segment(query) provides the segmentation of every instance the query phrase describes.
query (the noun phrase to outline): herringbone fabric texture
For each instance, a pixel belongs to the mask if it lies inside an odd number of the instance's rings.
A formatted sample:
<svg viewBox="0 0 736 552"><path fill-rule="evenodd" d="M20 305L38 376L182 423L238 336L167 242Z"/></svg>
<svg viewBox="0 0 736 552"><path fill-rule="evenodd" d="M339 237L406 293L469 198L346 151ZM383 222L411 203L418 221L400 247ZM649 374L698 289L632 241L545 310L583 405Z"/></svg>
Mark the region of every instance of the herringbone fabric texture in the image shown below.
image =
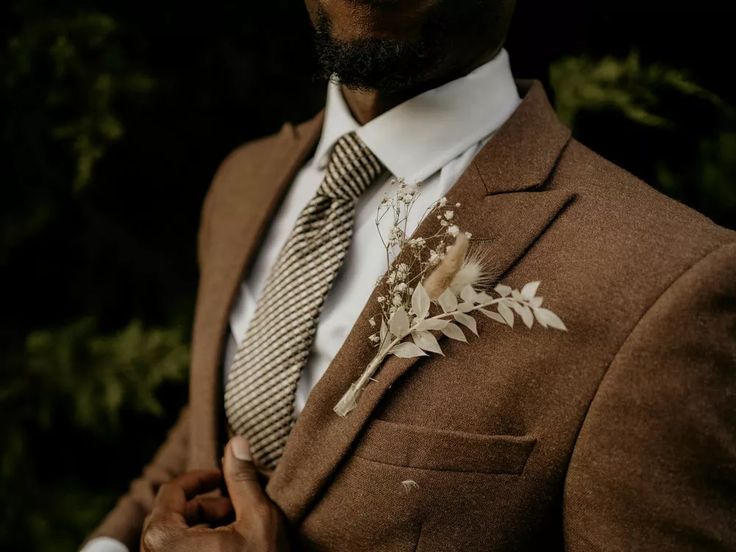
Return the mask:
<svg viewBox="0 0 736 552"><path fill-rule="evenodd" d="M334 281L351 241L355 204L360 195L383 173L384 167L355 134L351 133L340 138L333 148L323 181L315 196L302 211L267 280L252 319L233 361L225 391L225 409L232 430L248 438L254 458L265 467L274 468L279 460L294 421L293 410L296 389L300 374L307 361L325 298Z"/></svg>

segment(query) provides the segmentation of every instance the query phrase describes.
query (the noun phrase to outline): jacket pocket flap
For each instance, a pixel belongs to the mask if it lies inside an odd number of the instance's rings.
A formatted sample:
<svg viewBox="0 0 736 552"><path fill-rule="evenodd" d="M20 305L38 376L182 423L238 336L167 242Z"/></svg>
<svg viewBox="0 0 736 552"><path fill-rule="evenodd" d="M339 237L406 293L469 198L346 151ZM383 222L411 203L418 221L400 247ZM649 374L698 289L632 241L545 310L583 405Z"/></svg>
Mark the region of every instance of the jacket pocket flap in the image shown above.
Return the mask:
<svg viewBox="0 0 736 552"><path fill-rule="evenodd" d="M499 474L518 474L522 473L527 460L536 442L535 438L527 436L489 435L437 429L401 424L379 420L373 420L357 447L355 455L364 459L385 464L422 469Z"/></svg>

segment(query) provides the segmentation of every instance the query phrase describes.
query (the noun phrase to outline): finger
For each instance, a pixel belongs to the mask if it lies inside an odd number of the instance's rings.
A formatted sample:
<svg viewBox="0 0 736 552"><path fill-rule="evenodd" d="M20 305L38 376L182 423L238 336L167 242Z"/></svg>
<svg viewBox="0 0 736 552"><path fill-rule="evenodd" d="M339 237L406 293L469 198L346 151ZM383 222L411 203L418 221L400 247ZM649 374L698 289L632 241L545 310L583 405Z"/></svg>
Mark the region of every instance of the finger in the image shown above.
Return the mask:
<svg viewBox="0 0 736 552"><path fill-rule="evenodd" d="M145 552L158 552L170 549L170 544L183 532L187 530L187 526L184 519L180 513L170 510L165 509L157 505L159 499L159 495L157 495L153 510L144 521L141 539L141 550ZM175 493L174 491L164 490L164 495L170 492Z"/></svg>
<svg viewBox="0 0 736 552"><path fill-rule="evenodd" d="M171 481L162 484L158 491L153 504L152 515L157 518L165 516L169 514L183 514L187 500L184 490L178 485Z"/></svg>
<svg viewBox="0 0 736 552"><path fill-rule="evenodd" d="M265 488L273 474L274 470L263 466L258 463L254 458L252 461L254 465L258 472L258 477L261 487ZM224 465L225 460L223 456L220 460L221 465Z"/></svg>
<svg viewBox="0 0 736 552"><path fill-rule="evenodd" d="M199 470L184 474L161 485L154 502L153 511L158 514L174 513L184 516L187 500L197 495L217 488L222 480L222 474L217 470Z"/></svg>
<svg viewBox="0 0 736 552"><path fill-rule="evenodd" d="M189 472L172 480L172 482L180 486L183 490L187 498L190 499L197 495L206 493L218 488L221 484L223 479L222 474L219 470L211 469L213 470L197 470Z"/></svg>
<svg viewBox="0 0 736 552"><path fill-rule="evenodd" d="M169 519L176 514L160 515L153 513L146 518L141 536L141 552L161 552L172 549L173 543L181 537L187 530L182 518L178 516L174 519Z"/></svg>
<svg viewBox="0 0 736 552"><path fill-rule="evenodd" d="M229 527L220 527L213 529L202 527L196 527L188 530L180 543L186 545L186 550L195 552L206 551L216 551L220 552L252 550L253 548L249 546L241 535ZM162 552L171 552L171 549L162 549ZM258 550L268 550L265 548L258 548Z"/></svg>
<svg viewBox="0 0 736 552"><path fill-rule="evenodd" d="M254 514L257 509L267 503L267 498L259 481L258 471L253 463L249 445L246 439L240 436L235 436L228 444L225 451L223 471L225 480L235 513L238 520L247 519Z"/></svg>
<svg viewBox="0 0 736 552"><path fill-rule="evenodd" d="M234 516L234 511L230 499L225 497L205 497L199 496L187 502L184 516L189 526L204 523L215 523L224 521Z"/></svg>

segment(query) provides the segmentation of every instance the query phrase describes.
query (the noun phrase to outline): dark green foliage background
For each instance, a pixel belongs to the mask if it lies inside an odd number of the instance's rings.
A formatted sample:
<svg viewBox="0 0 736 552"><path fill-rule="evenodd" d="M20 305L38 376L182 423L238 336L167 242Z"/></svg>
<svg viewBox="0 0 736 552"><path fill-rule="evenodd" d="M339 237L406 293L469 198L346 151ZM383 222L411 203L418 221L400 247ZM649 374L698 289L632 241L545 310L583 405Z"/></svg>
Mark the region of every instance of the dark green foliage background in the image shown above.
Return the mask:
<svg viewBox="0 0 736 552"><path fill-rule="evenodd" d="M0 379L0 550L74 550L152 453L185 400L189 335L196 282L194 244L201 200L216 165L231 148L251 138L276 130L284 120L300 121L320 109L325 83L316 77L307 19L300 2L279 0L259 3L225 0L214 5L161 1L155 3L69 0L61 6L46 0L7 0L0 7ZM730 79L732 9L701 1L696 8L667 4L617 3L616 7L589 7L590 2L521 2L508 47L517 76L541 78L552 93L559 112L584 142L641 177L727 226L736 226L736 130L733 108L736 91Z"/></svg>

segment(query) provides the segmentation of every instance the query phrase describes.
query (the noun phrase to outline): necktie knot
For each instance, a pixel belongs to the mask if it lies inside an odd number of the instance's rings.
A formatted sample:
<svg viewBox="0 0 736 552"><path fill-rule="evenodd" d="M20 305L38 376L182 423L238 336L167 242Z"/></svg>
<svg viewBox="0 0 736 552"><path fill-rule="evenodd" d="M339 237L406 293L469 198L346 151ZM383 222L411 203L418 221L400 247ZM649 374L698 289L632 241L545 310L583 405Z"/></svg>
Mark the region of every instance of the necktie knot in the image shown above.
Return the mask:
<svg viewBox="0 0 736 552"><path fill-rule="evenodd" d="M334 199L346 199L355 201L378 177L386 169L379 160L353 131L340 137L333 147L327 167L324 179L318 193Z"/></svg>

